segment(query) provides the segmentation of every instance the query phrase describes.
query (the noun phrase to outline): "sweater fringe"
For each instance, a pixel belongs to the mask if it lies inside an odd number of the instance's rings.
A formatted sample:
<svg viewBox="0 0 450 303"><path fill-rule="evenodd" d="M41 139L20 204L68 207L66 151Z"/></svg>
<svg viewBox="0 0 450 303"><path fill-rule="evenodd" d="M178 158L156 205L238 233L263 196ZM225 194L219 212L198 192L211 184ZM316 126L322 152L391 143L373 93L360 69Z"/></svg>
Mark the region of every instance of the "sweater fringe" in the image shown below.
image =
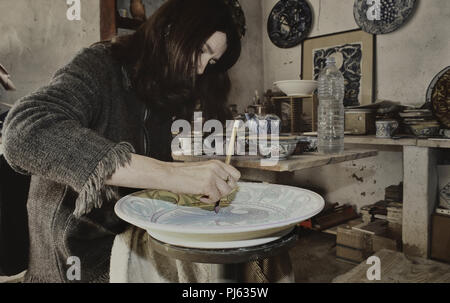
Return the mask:
<svg viewBox="0 0 450 303"><path fill-rule="evenodd" d="M105 186L104 184L105 180L109 179L115 172L118 167L122 167L130 163L131 159L131 155L134 151L134 149L129 143L121 142L111 149L99 163L87 181L82 188L76 201L76 207L74 213L75 217L80 218L80 217L89 213L95 208L101 208L105 197L107 201L116 200L120 197L119 196L117 187Z"/></svg>

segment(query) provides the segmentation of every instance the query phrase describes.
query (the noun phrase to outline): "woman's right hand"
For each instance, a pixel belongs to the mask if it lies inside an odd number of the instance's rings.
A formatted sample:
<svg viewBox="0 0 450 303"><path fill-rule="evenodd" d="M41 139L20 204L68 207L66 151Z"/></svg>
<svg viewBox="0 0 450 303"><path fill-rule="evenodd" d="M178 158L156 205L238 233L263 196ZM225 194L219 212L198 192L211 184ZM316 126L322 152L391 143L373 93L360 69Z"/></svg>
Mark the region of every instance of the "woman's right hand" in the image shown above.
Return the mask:
<svg viewBox="0 0 450 303"><path fill-rule="evenodd" d="M135 154L132 154L130 163L124 166L119 167L109 179L105 180L105 185L142 189L166 190L176 193L183 194L204 195L200 200L205 203L214 204L223 197L228 195L237 186L237 182L240 178L240 172L233 167L217 160L181 163L173 162L164 162L151 158Z"/></svg>
<svg viewBox="0 0 450 303"><path fill-rule="evenodd" d="M171 192L190 194L200 194L204 196L199 200L205 203L213 204L220 200L223 197L229 194L232 190L236 188L238 180L240 179L241 175L239 171L233 167L217 160L208 161L185 163L173 163L170 167L170 177L168 178L166 186Z"/></svg>

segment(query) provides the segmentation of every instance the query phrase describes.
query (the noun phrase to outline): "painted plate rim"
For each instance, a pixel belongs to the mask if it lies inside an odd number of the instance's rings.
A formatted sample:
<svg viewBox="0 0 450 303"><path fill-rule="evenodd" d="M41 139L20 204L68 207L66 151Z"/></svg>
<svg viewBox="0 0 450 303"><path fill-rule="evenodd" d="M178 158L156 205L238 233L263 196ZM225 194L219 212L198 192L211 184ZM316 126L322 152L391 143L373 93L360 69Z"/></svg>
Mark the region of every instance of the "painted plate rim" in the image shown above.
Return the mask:
<svg viewBox="0 0 450 303"><path fill-rule="evenodd" d="M207 235L216 234L237 234L245 232L249 232L267 230L279 228L304 221L318 214L325 207L325 202L322 196L312 191L306 189L290 186L276 184L277 186L291 188L309 193L317 198L317 201L320 206L312 212L305 214L300 217L296 217L277 222L270 224L257 224L246 227L240 226L231 226L209 227L206 229L203 227L188 227L171 224L162 224L149 222L139 218L132 217L121 211L121 206L132 198L132 195L139 194L148 190L139 191L131 195L126 196L120 199L115 205L114 209L117 216L127 222L146 230L151 229L156 231L160 231L180 233L199 234L197 235L203 234ZM260 186L267 186L267 184L248 182L238 182L238 185L249 184ZM164 203L171 203L164 201L158 201ZM192 208L183 206L179 208Z"/></svg>
<svg viewBox="0 0 450 303"><path fill-rule="evenodd" d="M450 65L443 69L438 73L434 76L427 89L426 96L426 103L428 103L431 105L432 111L433 114L440 123L447 127L450 127L450 126L445 123L441 122L439 118L436 116L433 102L432 97L433 91L438 81L440 80L441 76L448 72L450 69Z"/></svg>

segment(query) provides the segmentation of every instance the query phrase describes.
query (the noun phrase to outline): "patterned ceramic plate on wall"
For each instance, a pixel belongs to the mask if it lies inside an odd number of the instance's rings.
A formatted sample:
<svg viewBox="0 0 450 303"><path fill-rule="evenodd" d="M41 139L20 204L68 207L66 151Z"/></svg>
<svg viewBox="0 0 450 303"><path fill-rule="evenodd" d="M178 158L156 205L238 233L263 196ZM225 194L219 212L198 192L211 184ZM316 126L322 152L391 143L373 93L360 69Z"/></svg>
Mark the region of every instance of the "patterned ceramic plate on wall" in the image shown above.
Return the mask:
<svg viewBox="0 0 450 303"><path fill-rule="evenodd" d="M163 242L179 246L199 248L219 249L255 246L277 240L291 231L297 224L318 214L324 208L324 201L321 196L313 192L300 188L280 185L256 183L238 182L239 191L230 206L221 208L218 214L214 212L192 207L183 207L169 202L146 198L145 190L120 199L115 206L115 212L122 219L147 231L152 237Z"/></svg>
<svg viewBox="0 0 450 303"><path fill-rule="evenodd" d="M392 32L396 30L405 23L413 11L414 9L416 0L356 0L354 4L354 17L356 22L361 29L368 33L375 34L384 34Z"/></svg>
<svg viewBox="0 0 450 303"><path fill-rule="evenodd" d="M277 46L281 48L291 48L301 43L308 35L310 31L312 22L312 12L308 3L304 0L281 0L275 5L270 14L268 20L267 29L270 40Z"/></svg>
<svg viewBox="0 0 450 303"><path fill-rule="evenodd" d="M444 126L450 130L450 65L437 74L433 79L430 84L427 90L426 97L426 101L431 103L432 110L434 115L439 122Z"/></svg>

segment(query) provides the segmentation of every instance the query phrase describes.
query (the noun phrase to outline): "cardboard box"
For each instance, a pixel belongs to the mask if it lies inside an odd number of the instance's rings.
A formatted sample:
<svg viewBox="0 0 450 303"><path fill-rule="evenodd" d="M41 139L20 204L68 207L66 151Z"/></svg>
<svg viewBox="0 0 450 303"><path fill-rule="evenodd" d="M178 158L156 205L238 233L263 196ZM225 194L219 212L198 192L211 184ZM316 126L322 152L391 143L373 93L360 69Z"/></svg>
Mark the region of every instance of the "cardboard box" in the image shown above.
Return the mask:
<svg viewBox="0 0 450 303"><path fill-rule="evenodd" d="M362 250L368 247L367 241L368 237L363 233L359 231L354 230L350 227L348 226L344 226L346 227L338 227L337 232L336 244L344 246Z"/></svg>
<svg viewBox="0 0 450 303"><path fill-rule="evenodd" d="M350 131L354 135L362 135L375 134L376 130L375 121L375 114L372 110L368 109L359 109L357 110L349 110L345 112L345 131Z"/></svg>
<svg viewBox="0 0 450 303"><path fill-rule="evenodd" d="M337 231L336 246L336 257L349 261L351 261L359 263L368 258L372 254L372 250L371 235L364 233L360 231L354 230L349 226L342 227L338 227Z"/></svg>
<svg viewBox="0 0 450 303"><path fill-rule="evenodd" d="M336 246L336 257L345 260L359 263L365 260L376 252L382 249L389 249L395 251L401 251L401 234L399 239L396 237L396 233L390 230L387 225L388 221L376 221L368 224L362 224L351 227L350 226L338 227L337 231Z"/></svg>
<svg viewBox="0 0 450 303"><path fill-rule="evenodd" d="M432 229L431 252L431 258L437 260L446 262L450 262L450 216L446 215L438 214L432 214Z"/></svg>

